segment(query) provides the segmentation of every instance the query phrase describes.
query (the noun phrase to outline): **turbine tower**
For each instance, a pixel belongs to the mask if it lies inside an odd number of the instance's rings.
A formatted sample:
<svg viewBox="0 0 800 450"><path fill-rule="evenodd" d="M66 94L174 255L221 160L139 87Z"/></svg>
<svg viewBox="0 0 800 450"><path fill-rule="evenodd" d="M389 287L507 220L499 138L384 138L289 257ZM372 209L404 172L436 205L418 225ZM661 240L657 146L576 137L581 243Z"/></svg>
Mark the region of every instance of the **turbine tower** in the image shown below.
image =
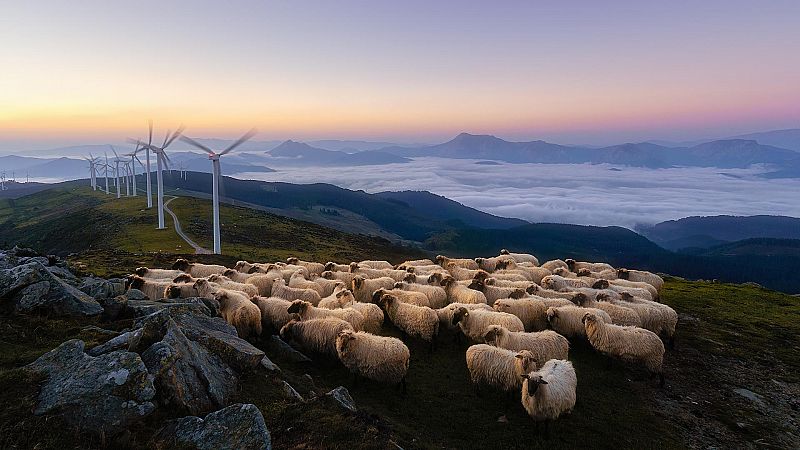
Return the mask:
<svg viewBox="0 0 800 450"><path fill-rule="evenodd" d="M165 229L164 219L163 196L163 168L168 166L169 159L164 150L176 139L180 136L184 128L182 125L173 133L167 132L164 142L160 148L151 144L146 144L146 147L153 151L156 155L157 161L157 191L158 213L158 229Z"/></svg>
<svg viewBox="0 0 800 450"><path fill-rule="evenodd" d="M96 176L97 172L97 168L96 167L98 163L97 159L91 155L88 157L82 157L87 161L89 165L90 177L90 185L93 190L97 190L97 180Z"/></svg>
<svg viewBox="0 0 800 450"><path fill-rule="evenodd" d="M105 158L104 168L105 168L104 174L105 176L105 193L109 195L109 179L108 172L110 167L108 163L108 159L107 152L104 152Z"/></svg>
<svg viewBox="0 0 800 450"><path fill-rule="evenodd" d="M136 167L135 163L138 162L142 168L146 170L144 165L139 159L136 154L143 149L137 140L136 149L131 153L124 155L125 156L130 156L131 160L130 165L132 171L131 176L133 196L138 196L137 190L136 179ZM149 149L145 149L148 154L149 156ZM150 190L148 182L148 194ZM149 174L147 177L149 181Z"/></svg>
<svg viewBox="0 0 800 450"><path fill-rule="evenodd" d="M109 145L116 158L114 161L115 163L115 169L114 171L115 177L116 195L118 199L121 198L121 194L120 171L120 164L122 161L119 156L115 150L113 146Z"/></svg>
<svg viewBox="0 0 800 450"><path fill-rule="evenodd" d="M212 193L213 215L213 241L214 243L213 254L221 254L221 241L220 230L219 207L219 183L221 175L220 166L220 157L228 153L238 146L250 139L256 134L256 129L251 129L237 141L221 152L217 153L200 143L186 136L181 137L182 140L192 145L201 149L207 153L212 163Z"/></svg>

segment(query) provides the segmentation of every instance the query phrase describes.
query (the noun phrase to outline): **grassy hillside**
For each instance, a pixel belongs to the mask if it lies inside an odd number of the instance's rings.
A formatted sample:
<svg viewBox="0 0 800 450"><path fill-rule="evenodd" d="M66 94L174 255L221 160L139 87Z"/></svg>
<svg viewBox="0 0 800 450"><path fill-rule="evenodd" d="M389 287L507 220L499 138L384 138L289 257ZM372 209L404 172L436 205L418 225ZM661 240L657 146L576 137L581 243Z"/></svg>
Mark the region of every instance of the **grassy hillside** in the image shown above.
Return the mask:
<svg viewBox="0 0 800 450"><path fill-rule="evenodd" d="M67 186L38 193L17 199L0 200L0 247L18 245L28 246L45 253L71 255L70 259L87 265L87 270L102 276L129 274L131 269L141 265L163 265L179 256L193 253L176 234L170 216L166 216L167 230L156 230L156 211L145 209L145 197L119 199L88 188ZM248 258L255 260L282 260L290 255L325 261L348 261L365 259L379 252L395 262L419 255L419 250L395 245L382 238L346 233L317 225L242 207L222 206L221 211L222 223L221 232L224 245L222 256L198 255L199 260L233 264L237 259ZM191 198L179 198L171 204L187 233L203 246L210 248L211 224L210 201Z"/></svg>

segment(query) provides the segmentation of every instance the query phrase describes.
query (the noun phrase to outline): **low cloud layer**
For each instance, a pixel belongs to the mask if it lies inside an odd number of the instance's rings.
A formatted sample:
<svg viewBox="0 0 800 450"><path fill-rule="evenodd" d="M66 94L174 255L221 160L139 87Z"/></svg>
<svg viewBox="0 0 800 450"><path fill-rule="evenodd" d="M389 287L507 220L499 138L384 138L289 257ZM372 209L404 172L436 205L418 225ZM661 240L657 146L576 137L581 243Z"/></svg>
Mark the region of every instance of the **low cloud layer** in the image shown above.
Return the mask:
<svg viewBox="0 0 800 450"><path fill-rule="evenodd" d="M432 158L419 158L408 164L357 167L352 169L318 167L282 168L276 173L245 173L236 175L241 178L298 183L328 183L351 189L369 192L412 190L427 190L489 213L537 222L556 222L592 225L617 225L629 227L696 215L750 215L763 214L800 216L800 179L769 180L756 176L764 170L758 168L727 170L711 168L696 168L650 169L604 165L477 164L472 160L459 160Z"/></svg>

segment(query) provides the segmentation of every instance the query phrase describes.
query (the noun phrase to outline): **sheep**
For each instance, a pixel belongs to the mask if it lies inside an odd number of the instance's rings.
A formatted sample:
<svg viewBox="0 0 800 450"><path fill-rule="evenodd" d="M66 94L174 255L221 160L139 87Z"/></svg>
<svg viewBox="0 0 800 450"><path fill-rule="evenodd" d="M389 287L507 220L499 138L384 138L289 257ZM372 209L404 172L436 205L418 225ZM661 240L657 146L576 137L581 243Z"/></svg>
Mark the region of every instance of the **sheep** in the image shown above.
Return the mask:
<svg viewBox="0 0 800 450"><path fill-rule="evenodd" d="M315 262L309 262L300 260L295 257L290 257L285 261L289 264L297 266L301 266L307 269L309 274L312 275L316 274L317 275L321 274L325 269L323 264Z"/></svg>
<svg viewBox="0 0 800 450"><path fill-rule="evenodd" d="M430 307L436 309L446 306L448 303L447 294L445 290L438 286L434 286L411 283L403 281L395 283L394 288L396 290L398 289L408 291L419 292L427 296Z"/></svg>
<svg viewBox="0 0 800 450"><path fill-rule="evenodd" d="M332 317L326 318L303 321L291 320L281 328L280 333L281 338L287 341L293 342L305 350L329 356L334 358L338 358L338 354L336 350L336 340L339 333L346 330L352 330L352 326L347 321Z"/></svg>
<svg viewBox="0 0 800 450"><path fill-rule="evenodd" d="M508 260L515 261L509 256L500 255L496 257L482 258L483 257L475 258L475 262L478 264L479 268L488 272L493 272L496 268L499 262L502 262Z"/></svg>
<svg viewBox="0 0 800 450"><path fill-rule="evenodd" d="M471 340L477 342L482 342L486 332L486 328L491 325L500 325L504 326L511 331L524 331L524 326L518 317L507 313L477 309L471 310L461 307L454 312L452 321L453 325L457 324L465 336Z"/></svg>
<svg viewBox="0 0 800 450"><path fill-rule="evenodd" d="M301 272L295 272L290 278L288 285L290 288L307 289L315 290L321 297L325 297L331 293L325 294L325 289L319 284L314 281L307 280Z"/></svg>
<svg viewBox="0 0 800 450"><path fill-rule="evenodd" d="M474 278L478 274L479 270L475 270L467 269L459 267L452 263L449 263L446 268L450 275L457 280L469 280Z"/></svg>
<svg viewBox="0 0 800 450"><path fill-rule="evenodd" d="M538 432L539 423L543 421L545 425L545 435L549 437L549 422L556 419L563 414L571 413L576 403L577 376L571 362L561 359L553 359L548 361L537 371L530 372L522 377L521 402L526 411L536 424Z"/></svg>
<svg viewBox="0 0 800 450"><path fill-rule="evenodd" d="M350 286L353 294L358 302L367 303L371 301L373 293L378 289L392 289L396 281L392 278L386 277L371 279L367 279L359 275L354 277Z"/></svg>
<svg viewBox="0 0 800 450"><path fill-rule="evenodd" d="M472 383L477 389L482 383L506 391L515 391L521 388L522 376L536 368L533 355L528 350L516 351L508 350L484 344L477 344L469 347L466 352L466 361Z"/></svg>
<svg viewBox="0 0 800 450"><path fill-rule="evenodd" d="M557 275L566 278L576 279L579 278L578 274L569 270L568 268L564 268L560 267L555 269L552 272L553 275ZM592 281L585 281L590 285L591 285Z"/></svg>
<svg viewBox="0 0 800 450"><path fill-rule="evenodd" d="M399 270L404 270L410 273L420 276L428 276L434 273L442 271L442 267L437 265L421 266L407 266L401 265L396 268Z"/></svg>
<svg viewBox="0 0 800 450"><path fill-rule="evenodd" d="M633 309L623 306L603 301L599 301L591 299L583 293L577 293L574 298L573 301L583 308L595 308L605 311L609 316L614 324L625 326L634 326L641 327L642 321L638 313Z"/></svg>
<svg viewBox="0 0 800 450"><path fill-rule="evenodd" d="M502 299L496 300L493 304L493 309L496 311L516 316L522 322L525 331L539 331L547 329L546 311L549 306L545 302L533 300L527 299ZM512 330L515 331L523 331L521 330Z"/></svg>
<svg viewBox="0 0 800 450"><path fill-rule="evenodd" d="M539 260L533 255L525 253L513 253L506 249L501 249L499 253L504 256L508 256L512 258L515 262L520 263L530 263L535 266L539 266Z"/></svg>
<svg viewBox="0 0 800 450"><path fill-rule="evenodd" d="M341 295L346 292L352 296L352 292L346 288L344 284L340 282L339 283L332 293L328 296L322 298L317 306L317 307L321 308L332 309L336 309L341 307L340 300Z"/></svg>
<svg viewBox="0 0 800 450"><path fill-rule="evenodd" d="M493 304L497 300L505 298L523 298L526 294L525 290L511 287L500 287L488 285L479 280L474 280L468 288L479 291L483 293L486 299L488 304Z"/></svg>
<svg viewBox="0 0 800 450"><path fill-rule="evenodd" d="M434 266L436 265L432 260L428 259L419 259L415 260L409 260L405 261L398 266L411 266L415 267Z"/></svg>
<svg viewBox="0 0 800 450"><path fill-rule="evenodd" d="M350 264L340 264L333 262L327 262L324 267L324 271L337 272L349 272L350 268Z"/></svg>
<svg viewBox="0 0 800 450"><path fill-rule="evenodd" d="M267 272L267 268L270 264L255 263L251 263L247 261L240 260L234 265L234 270L247 274L258 272L265 273Z"/></svg>
<svg viewBox="0 0 800 450"><path fill-rule="evenodd" d="M156 300L164 298L165 290L172 284L171 280L150 279L146 279L136 275L129 276L129 289L137 289L143 292L150 300Z"/></svg>
<svg viewBox="0 0 800 450"><path fill-rule="evenodd" d="M395 282L402 281L407 276L408 272L402 270L386 269L374 269L361 267L355 262L350 265L350 272L365 277L363 278L373 279L387 277L392 278Z"/></svg>
<svg viewBox="0 0 800 450"><path fill-rule="evenodd" d="M650 299L657 300L659 297L659 291L652 285L648 283L643 282L639 282L615 278L616 279L608 279L609 284L611 285L629 288L638 288L647 290L651 295Z"/></svg>
<svg viewBox="0 0 800 450"><path fill-rule="evenodd" d="M266 329L275 331L279 331L291 318L291 314L287 311L292 302L276 297L265 297L257 296L250 299L259 309L261 313L262 331Z"/></svg>
<svg viewBox="0 0 800 450"><path fill-rule="evenodd" d="M195 279L197 280L193 284L193 288L197 291L198 295L203 298L213 298L214 292L221 288L218 284L209 282L206 278Z"/></svg>
<svg viewBox="0 0 800 450"><path fill-rule="evenodd" d="M536 286L535 282L525 281L514 281L501 279L497 279L493 277L489 277L482 280L484 284L491 286L504 287L510 287L522 289L527 291L531 286ZM472 280L475 281L482 281L480 280Z"/></svg>
<svg viewBox="0 0 800 450"><path fill-rule="evenodd" d="M582 308L574 306L551 307L547 309L547 320L551 328L558 333L568 338L579 338L586 337L585 330L582 321L583 315L588 312L600 317L608 323L611 323L611 319L605 311L594 308Z"/></svg>
<svg viewBox="0 0 800 450"><path fill-rule="evenodd" d="M642 319L642 327L654 332L659 335L664 334L670 343L670 347L674 347L674 336L677 324L678 318L676 311L667 305L653 301L635 298L625 291L621 295L623 300L610 300L615 304L633 309L639 314Z"/></svg>
<svg viewBox="0 0 800 450"><path fill-rule="evenodd" d="M614 267L609 264L605 263L583 262L576 261L570 258L564 261L566 264L568 269L573 272L577 272L578 270L586 268L594 272L598 272L606 270L615 270Z"/></svg>
<svg viewBox="0 0 800 450"><path fill-rule="evenodd" d="M470 259L461 259L449 258L445 256L441 255L437 255L434 262L442 267L447 267L447 263L452 263L457 266L463 268L473 270L479 269L478 264L474 260Z"/></svg>
<svg viewBox="0 0 800 450"><path fill-rule="evenodd" d="M487 300L485 296L482 292L468 288L468 287L458 284L452 276L445 276L440 283L445 290L447 294L448 301L451 303L480 303L487 304Z"/></svg>
<svg viewBox="0 0 800 450"><path fill-rule="evenodd" d="M184 272L178 270L164 269L152 269L145 267L138 267L134 272L134 274L143 278L148 279L172 279Z"/></svg>
<svg viewBox="0 0 800 450"><path fill-rule="evenodd" d="M338 280L331 280L324 278L320 276L314 276L310 281L314 282L319 286L321 290L319 292L321 297L325 297L330 295L335 292L338 285L346 285L347 283L342 282Z"/></svg>
<svg viewBox="0 0 800 450"><path fill-rule="evenodd" d="M182 298L199 297L201 296L193 283L173 283L166 287L163 294L164 298Z"/></svg>
<svg viewBox="0 0 800 450"><path fill-rule="evenodd" d="M309 289L299 289L286 286L285 280L282 278L275 278L273 281L271 296L283 298L290 301L297 300L303 300L308 302L315 306L318 305L321 299L317 291Z"/></svg>
<svg viewBox="0 0 800 450"><path fill-rule="evenodd" d="M378 270L389 269L394 269L393 265L387 261L377 260L365 260L357 263L360 267L364 267ZM351 265L352 268L352 262Z"/></svg>
<svg viewBox="0 0 800 450"><path fill-rule="evenodd" d="M410 357L410 352L407 346L400 340L396 338L379 336L365 332L357 332L350 330L344 330L338 333L336 340L336 351L341 362L354 376L355 381L359 375L371 380L391 384L401 384L404 394L406 390L405 380L409 365Z"/></svg>
<svg viewBox="0 0 800 450"><path fill-rule="evenodd" d="M636 327L625 327L606 323L602 318L588 311L582 318L585 329L585 333L592 347L603 354L618 358L624 361L637 363L642 365L652 374L659 376L659 384L663 388L664 380L662 368L665 349L660 337L651 331Z"/></svg>
<svg viewBox="0 0 800 450"><path fill-rule="evenodd" d="M567 264L562 260L558 259L557 260L553 260L547 261L539 266L552 271L559 267L568 268Z"/></svg>
<svg viewBox="0 0 800 450"><path fill-rule="evenodd" d="M408 335L422 339L431 343L431 349L435 348L435 340L439 330L439 321L436 312L430 308L403 303L391 294L385 294L380 299L380 303L392 323Z"/></svg>
<svg viewBox="0 0 800 450"><path fill-rule="evenodd" d="M271 295L274 280L278 276L267 274L250 274L244 284L255 286L260 296L267 296Z"/></svg>
<svg viewBox="0 0 800 450"><path fill-rule="evenodd" d="M541 286L547 289L559 291L564 290L568 290L576 288L589 288L590 286L587 282L577 279L566 278L558 275L550 275L542 278Z"/></svg>
<svg viewBox="0 0 800 450"><path fill-rule="evenodd" d="M198 263L190 263L187 259L180 258L173 264L172 269L188 273L194 277L199 278L215 274L220 274L228 268L221 265L210 265Z"/></svg>
<svg viewBox="0 0 800 450"><path fill-rule="evenodd" d="M348 290L344 290L338 298L339 302L340 308L351 308L361 313L363 317L362 330L372 333L378 333L382 327L384 320L384 314L382 309L375 304L369 303L364 303L356 302L352 292Z"/></svg>
<svg viewBox="0 0 800 450"><path fill-rule="evenodd" d="M240 283L244 283L254 274L249 274L238 271L234 269L226 269L220 274L236 282Z"/></svg>
<svg viewBox="0 0 800 450"><path fill-rule="evenodd" d="M381 297L385 294L390 294L397 298L401 302L419 306L432 307L428 298L423 292L408 291L397 289L388 289L381 288L376 290L373 294L371 301L376 304L379 303Z"/></svg>
<svg viewBox="0 0 800 450"><path fill-rule="evenodd" d="M553 274L553 272L548 269L541 267L536 267L534 266L530 267L519 265L511 261L503 261L502 264L498 264L499 274L501 275L505 273L512 273L516 272L525 276L527 280L538 284L546 276Z"/></svg>
<svg viewBox="0 0 800 450"><path fill-rule="evenodd" d="M332 309L318 308L309 303L302 300L294 300L287 309L288 314L297 314L303 320L332 317L338 318L347 322L357 331L361 330L363 319L363 315L357 311L351 308L341 309Z"/></svg>
<svg viewBox="0 0 800 450"><path fill-rule="evenodd" d="M613 286L608 280L602 279L596 281L592 286L593 289L608 290L615 292L619 294L626 292L632 295L632 296L652 301L654 298L650 290L645 288L629 287L613 284Z"/></svg>
<svg viewBox="0 0 800 450"><path fill-rule="evenodd" d="M435 310L440 323L440 328L443 327L450 330L455 330L459 327L452 321L455 311L462 307L469 310L478 309L490 311L493 309L489 305L483 304L452 303L444 307Z"/></svg>
<svg viewBox="0 0 800 450"><path fill-rule="evenodd" d="M532 285L525 291L529 294L544 298L557 299L565 299L569 300L573 299L577 292L571 291L566 291L564 292L551 290L543 288L537 285Z"/></svg>
<svg viewBox="0 0 800 450"><path fill-rule="evenodd" d="M341 281L345 283L345 285L350 286L353 280L357 275L349 272L337 271L326 271L321 274L322 278L332 281Z"/></svg>
<svg viewBox="0 0 800 450"><path fill-rule="evenodd" d="M618 277L617 270L611 269L607 269L600 271L593 271L584 267L583 269L579 269L576 273L578 277L588 277L597 279L616 280Z"/></svg>
<svg viewBox="0 0 800 450"><path fill-rule="evenodd" d="M261 311L257 305L250 301L250 297L243 292L224 289L217 289L213 294L213 298L219 302L220 306L220 314L224 320L236 328L238 336L245 339L262 333L262 320Z"/></svg>
<svg viewBox="0 0 800 450"><path fill-rule="evenodd" d="M208 281L215 283L219 285L224 289L241 291L251 296L259 295L258 289L254 285L245 283L241 283L235 282L224 276L219 274L213 274L207 277Z"/></svg>
<svg viewBox="0 0 800 450"><path fill-rule="evenodd" d="M484 339L487 344L513 351L518 351L525 350L530 351L533 356L537 366L541 367L546 362L551 359L567 359L569 350L569 341L564 337L554 331L548 330L537 332L512 332L500 325L492 325L487 327Z"/></svg>
<svg viewBox="0 0 800 450"><path fill-rule="evenodd" d="M439 286L444 278L450 274L448 273L440 270L430 274L427 278L427 283L430 285L434 285Z"/></svg>
<svg viewBox="0 0 800 450"><path fill-rule="evenodd" d="M659 292L663 286L664 281L661 277L651 272L629 269L620 268L617 272L619 279L647 283L651 285Z"/></svg>

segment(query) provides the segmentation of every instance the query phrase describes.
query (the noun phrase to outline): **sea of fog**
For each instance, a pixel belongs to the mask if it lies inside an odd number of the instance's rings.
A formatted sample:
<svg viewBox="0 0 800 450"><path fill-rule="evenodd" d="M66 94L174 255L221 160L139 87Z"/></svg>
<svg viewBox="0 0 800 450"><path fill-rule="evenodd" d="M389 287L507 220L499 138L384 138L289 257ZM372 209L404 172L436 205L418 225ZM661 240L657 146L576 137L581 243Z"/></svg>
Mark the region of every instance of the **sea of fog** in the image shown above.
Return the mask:
<svg viewBox="0 0 800 450"><path fill-rule="evenodd" d="M495 215L519 218L535 222L557 222L590 225L618 225L631 228L638 224L648 224L695 215L750 215L767 214L800 217L800 179L768 179L757 176L767 170L757 167L742 169L695 168L652 169L598 164L484 164L474 160L460 160L436 158L417 158L412 163L348 168L330 167L276 168L276 173L239 173L236 178L297 183L328 183L350 189L372 193L384 191L425 190L450 198L463 204Z"/></svg>

